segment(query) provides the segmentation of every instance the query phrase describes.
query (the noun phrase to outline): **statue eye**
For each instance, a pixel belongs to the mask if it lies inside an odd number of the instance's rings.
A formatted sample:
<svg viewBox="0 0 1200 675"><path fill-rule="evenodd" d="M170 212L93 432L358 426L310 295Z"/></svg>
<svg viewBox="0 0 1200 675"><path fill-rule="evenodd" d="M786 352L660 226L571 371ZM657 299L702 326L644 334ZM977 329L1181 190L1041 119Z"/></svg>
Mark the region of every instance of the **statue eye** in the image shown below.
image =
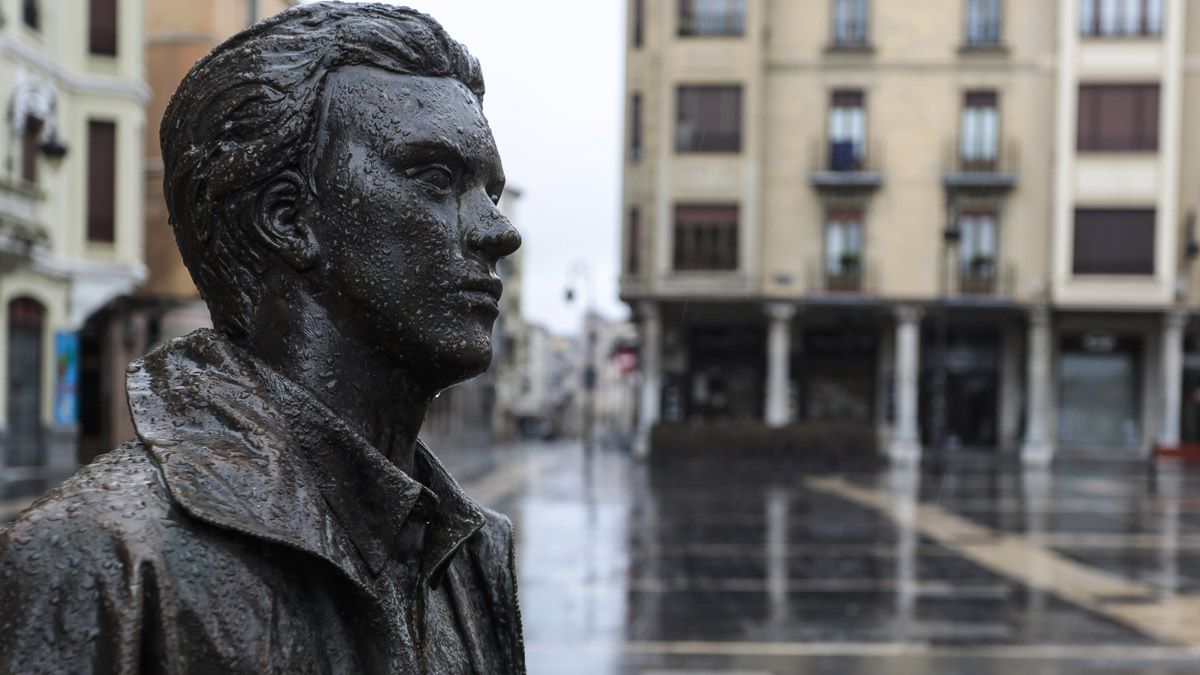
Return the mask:
<svg viewBox="0 0 1200 675"><path fill-rule="evenodd" d="M444 165L436 164L434 165L424 166L409 171L408 176L417 180L441 192L445 192L451 189L455 182L454 174Z"/></svg>

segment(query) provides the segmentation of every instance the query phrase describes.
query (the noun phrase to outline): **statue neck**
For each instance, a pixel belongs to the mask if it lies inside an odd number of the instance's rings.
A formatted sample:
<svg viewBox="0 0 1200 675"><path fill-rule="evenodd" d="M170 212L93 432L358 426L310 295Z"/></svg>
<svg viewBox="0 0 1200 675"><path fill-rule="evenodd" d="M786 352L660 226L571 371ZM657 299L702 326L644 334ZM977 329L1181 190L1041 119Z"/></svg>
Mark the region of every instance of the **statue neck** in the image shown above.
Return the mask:
<svg viewBox="0 0 1200 675"><path fill-rule="evenodd" d="M405 473L411 475L416 449L416 441L427 410L436 392L426 391L406 372L387 360L378 349L363 343L362 337L344 332L323 307L297 284L278 284L291 287L275 296L279 299L257 309L252 335L239 342L241 346L281 374L304 388L343 418L351 427Z"/></svg>

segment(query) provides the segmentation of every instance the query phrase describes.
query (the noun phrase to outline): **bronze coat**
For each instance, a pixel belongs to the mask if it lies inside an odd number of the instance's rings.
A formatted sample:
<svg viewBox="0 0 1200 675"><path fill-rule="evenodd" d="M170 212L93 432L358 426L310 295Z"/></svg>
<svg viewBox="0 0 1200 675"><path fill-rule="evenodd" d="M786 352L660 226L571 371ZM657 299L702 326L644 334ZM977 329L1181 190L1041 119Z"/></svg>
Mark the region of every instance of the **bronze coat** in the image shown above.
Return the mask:
<svg viewBox="0 0 1200 675"><path fill-rule="evenodd" d="M422 444L414 471L421 483L398 470L307 392L268 369L209 330L170 343L130 366L127 387L138 439L108 453L39 500L0 535L0 672L27 673L147 672L312 673L524 672L522 633L516 594L512 526L506 517L474 505Z"/></svg>

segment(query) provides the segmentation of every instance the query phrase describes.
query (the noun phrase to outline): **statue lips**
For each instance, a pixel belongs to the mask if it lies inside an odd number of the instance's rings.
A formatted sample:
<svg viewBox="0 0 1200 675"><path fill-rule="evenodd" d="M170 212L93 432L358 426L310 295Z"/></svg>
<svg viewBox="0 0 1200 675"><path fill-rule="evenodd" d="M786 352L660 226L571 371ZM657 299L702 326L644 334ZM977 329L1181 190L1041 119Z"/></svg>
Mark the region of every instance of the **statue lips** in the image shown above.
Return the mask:
<svg viewBox="0 0 1200 675"><path fill-rule="evenodd" d="M498 277L489 277L485 278L467 279L457 293L465 298L468 304L488 309L498 314L499 310L499 303L503 288L503 282Z"/></svg>

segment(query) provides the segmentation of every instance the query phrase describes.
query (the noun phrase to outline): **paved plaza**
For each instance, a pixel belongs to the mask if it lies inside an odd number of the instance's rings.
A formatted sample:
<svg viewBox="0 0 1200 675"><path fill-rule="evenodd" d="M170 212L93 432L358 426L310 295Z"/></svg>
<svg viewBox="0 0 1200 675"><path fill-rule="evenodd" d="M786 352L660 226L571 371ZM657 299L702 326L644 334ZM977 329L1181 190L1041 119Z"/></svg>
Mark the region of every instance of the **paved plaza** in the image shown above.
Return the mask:
<svg viewBox="0 0 1200 675"><path fill-rule="evenodd" d="M488 456L464 454L445 457L475 497L511 515L517 527L529 670L535 674L595 673L676 674L924 673L1011 674L1144 673L1165 675L1200 671L1200 466L1107 462L1061 462L1050 471L1022 471L1019 466L958 457L918 471L865 462L830 467L827 462L706 452L687 458L637 463L621 452L598 450L588 462L577 443L511 447ZM0 520L11 518L41 486L35 481L9 481L0 487Z"/></svg>

